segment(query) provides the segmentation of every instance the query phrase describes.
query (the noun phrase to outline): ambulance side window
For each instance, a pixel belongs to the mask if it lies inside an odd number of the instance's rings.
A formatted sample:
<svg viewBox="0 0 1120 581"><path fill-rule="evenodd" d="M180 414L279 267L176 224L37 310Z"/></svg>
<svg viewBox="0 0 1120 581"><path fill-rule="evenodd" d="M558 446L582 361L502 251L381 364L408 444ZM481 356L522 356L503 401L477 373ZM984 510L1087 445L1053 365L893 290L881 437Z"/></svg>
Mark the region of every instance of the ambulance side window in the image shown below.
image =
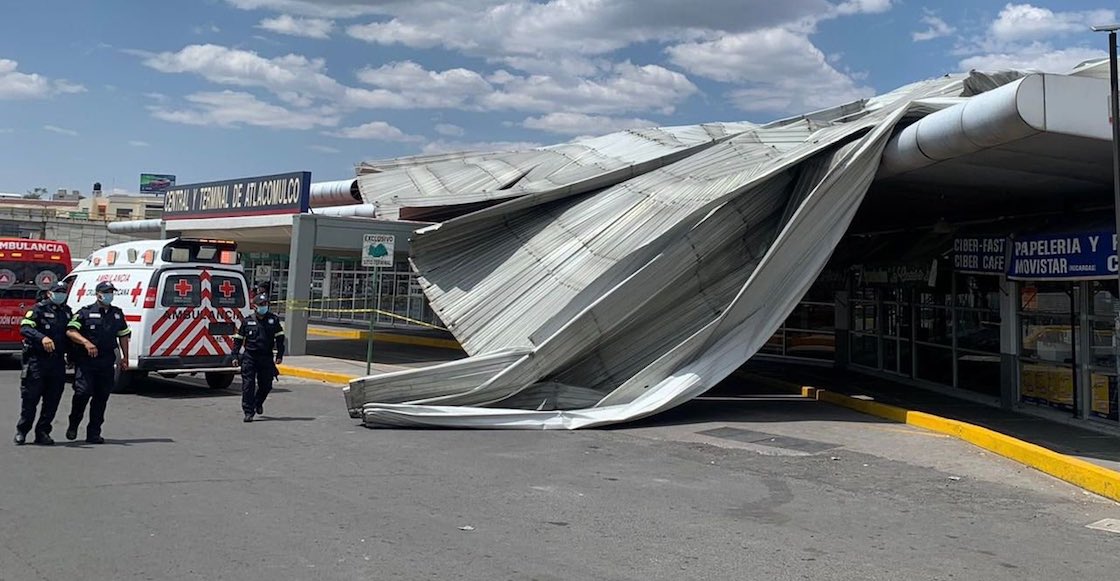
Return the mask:
<svg viewBox="0 0 1120 581"><path fill-rule="evenodd" d="M165 307L197 307L201 305L201 283L198 275L186 274L171 274L164 279L161 304Z"/></svg>
<svg viewBox="0 0 1120 581"><path fill-rule="evenodd" d="M214 276L211 281L211 285L213 297L213 305L222 308L243 308L246 304L246 300L245 291L241 279L233 277L221 276Z"/></svg>

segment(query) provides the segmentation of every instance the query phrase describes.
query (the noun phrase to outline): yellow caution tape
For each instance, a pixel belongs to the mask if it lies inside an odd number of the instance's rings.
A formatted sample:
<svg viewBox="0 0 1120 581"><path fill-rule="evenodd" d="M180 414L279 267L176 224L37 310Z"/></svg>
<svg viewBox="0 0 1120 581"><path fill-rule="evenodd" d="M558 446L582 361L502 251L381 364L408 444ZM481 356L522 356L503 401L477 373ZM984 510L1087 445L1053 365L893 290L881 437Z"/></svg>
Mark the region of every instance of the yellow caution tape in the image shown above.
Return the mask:
<svg viewBox="0 0 1120 581"><path fill-rule="evenodd" d="M386 311L379 309L339 309L327 308L320 306L299 306L297 301L285 302L286 313L318 311L329 311L330 313L345 314L376 314L411 323L415 325L436 330L448 331L447 328L411 318L390 311Z"/></svg>

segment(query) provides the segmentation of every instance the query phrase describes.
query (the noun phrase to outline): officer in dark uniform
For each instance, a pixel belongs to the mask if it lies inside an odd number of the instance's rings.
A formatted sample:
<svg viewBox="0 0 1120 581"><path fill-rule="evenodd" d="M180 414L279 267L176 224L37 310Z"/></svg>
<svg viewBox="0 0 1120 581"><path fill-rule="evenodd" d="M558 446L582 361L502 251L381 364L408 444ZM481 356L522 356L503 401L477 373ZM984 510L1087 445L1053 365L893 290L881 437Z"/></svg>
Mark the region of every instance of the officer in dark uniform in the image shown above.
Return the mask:
<svg viewBox="0 0 1120 581"><path fill-rule="evenodd" d="M276 366L282 363L285 350L285 339L283 326L278 317L269 312L269 299L267 295L261 294L254 299L255 312L244 320L234 338L235 342L234 351L235 357L240 358L242 377L242 407L244 414L244 422L251 422L255 415L263 414L263 404L272 388L273 380L278 373Z"/></svg>
<svg viewBox="0 0 1120 581"><path fill-rule="evenodd" d="M76 350L76 368L72 406L66 438L70 440L76 439L79 426L85 414L86 405L90 404L89 422L86 433L86 442L96 444L104 443L101 432L108 400L114 388L115 378L115 347L120 346L120 358L116 365L124 372L128 367L130 330L121 309L111 305L117 290L111 282L100 282L96 287L97 301L82 308L74 316L68 326L67 336L78 346Z"/></svg>
<svg viewBox="0 0 1120 581"><path fill-rule="evenodd" d="M39 401L42 400L42 408L35 429L34 443L41 445L53 445L55 441L51 437L52 423L64 391L66 368L65 354L70 344L66 337L66 329L72 315L70 308L66 305L67 289L66 283L58 282L49 288L46 296L26 313L19 329L23 338L23 372L21 378L21 390L22 408L14 440L17 445L23 445L33 425Z"/></svg>

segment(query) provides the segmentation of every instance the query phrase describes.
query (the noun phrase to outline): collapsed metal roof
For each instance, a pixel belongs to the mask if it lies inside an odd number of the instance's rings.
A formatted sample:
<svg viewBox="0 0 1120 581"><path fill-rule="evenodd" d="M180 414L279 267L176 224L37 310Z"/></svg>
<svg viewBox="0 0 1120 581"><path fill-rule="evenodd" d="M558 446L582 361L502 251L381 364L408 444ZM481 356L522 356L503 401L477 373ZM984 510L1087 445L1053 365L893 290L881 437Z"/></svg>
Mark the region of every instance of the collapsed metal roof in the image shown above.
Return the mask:
<svg viewBox="0 0 1120 581"><path fill-rule="evenodd" d="M976 73L915 83L872 99L761 126L702 126L627 133L544 149L422 164L361 176L360 185L367 201L395 209L494 202L487 207L416 232L412 261L431 304L471 357L433 367L357 379L345 390L348 410L368 426L425 426L541 429L574 429L634 420L675 406L703 393L750 359L788 316L822 269L849 225L879 168L881 156L896 128L932 113L961 105L970 97L1022 79L1018 74L986 75Z"/></svg>

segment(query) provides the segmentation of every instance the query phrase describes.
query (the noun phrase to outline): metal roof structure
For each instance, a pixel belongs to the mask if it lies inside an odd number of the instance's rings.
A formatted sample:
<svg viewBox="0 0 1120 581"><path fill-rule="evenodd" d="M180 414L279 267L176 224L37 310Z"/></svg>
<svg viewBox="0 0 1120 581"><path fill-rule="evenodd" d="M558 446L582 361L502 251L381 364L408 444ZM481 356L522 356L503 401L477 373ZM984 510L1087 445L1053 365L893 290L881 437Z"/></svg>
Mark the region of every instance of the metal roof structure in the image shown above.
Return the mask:
<svg viewBox="0 0 1120 581"><path fill-rule="evenodd" d="M374 205L377 217L384 219L411 219L424 220L454 207L463 208L475 204L482 206L532 194L563 191L570 195L602 188L688 156L704 148L755 127L746 123L717 123L701 125L630 130L599 137L525 151L415 157L360 166L358 182L364 202Z"/></svg>
<svg viewBox="0 0 1120 581"><path fill-rule="evenodd" d="M348 410L368 426L424 426L539 429L575 429L633 420L671 408L703 393L750 359L788 316L827 262L879 172L885 149L888 167L904 169L882 176L891 180L1014 141L1014 125L1022 121L1005 108L1044 100L1049 75L971 73L915 83L875 98L742 130L659 166L630 170L633 176L607 185L582 170L564 178L509 192L496 185L509 178L514 188L525 182L521 163L540 151L501 155L513 168L488 181L470 158L458 159L458 170L475 178L447 182L432 190L403 187L418 201L428 192L440 203L497 203L418 231L413 242L413 264L431 304L471 357L435 367L353 380L345 392ZM961 119L972 102L989 134L1009 137L957 151L940 160L917 160L907 144L908 132L922 135L919 119ZM1039 132L1059 136L1084 120L1085 114L1051 115ZM963 142L968 124L945 129L942 142ZM373 181L360 183L367 202Z"/></svg>

